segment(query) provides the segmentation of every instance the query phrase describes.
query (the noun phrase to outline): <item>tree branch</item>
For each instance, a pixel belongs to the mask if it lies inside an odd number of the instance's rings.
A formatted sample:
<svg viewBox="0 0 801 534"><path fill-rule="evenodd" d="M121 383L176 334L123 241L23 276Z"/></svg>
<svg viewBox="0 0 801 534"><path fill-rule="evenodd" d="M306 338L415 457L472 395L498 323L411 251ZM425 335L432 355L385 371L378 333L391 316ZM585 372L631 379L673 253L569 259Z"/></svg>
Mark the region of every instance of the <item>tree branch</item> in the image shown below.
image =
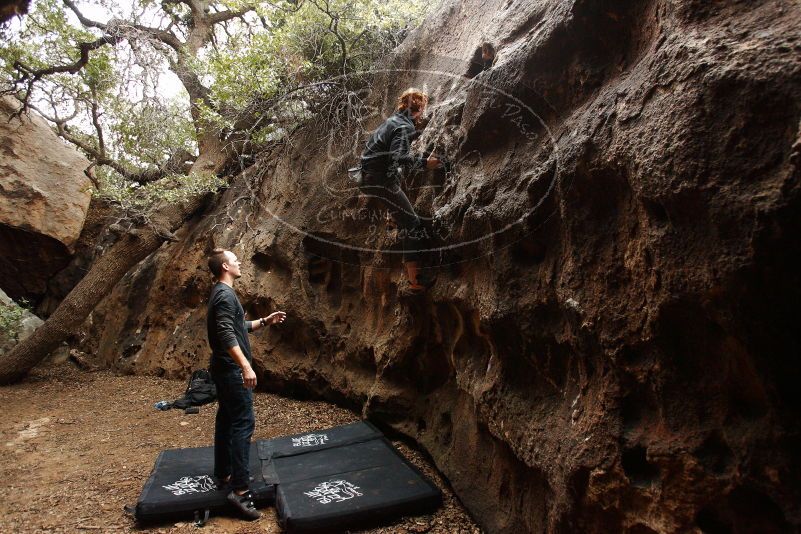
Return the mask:
<svg viewBox="0 0 801 534"><path fill-rule="evenodd" d="M96 190L100 190L101 187L97 179L96 175L94 171L94 167L95 167L97 163L91 162L89 166L84 170L84 174L89 178Z"/></svg>
<svg viewBox="0 0 801 534"><path fill-rule="evenodd" d="M230 11L230 10L208 14L206 18L211 25L212 25L227 21L232 19L241 17L246 14L254 10L255 8L254 6L250 6L238 11Z"/></svg>
<svg viewBox="0 0 801 534"><path fill-rule="evenodd" d="M88 27L92 27L100 29L106 31L107 25L90 19L83 15L83 14L77 7L73 1L69 0L63 0L63 2L67 7L71 9L83 26Z"/></svg>
<svg viewBox="0 0 801 534"><path fill-rule="evenodd" d="M183 148L174 152L162 165L147 169L132 171L121 163L107 156L104 146L96 147L72 133L67 123L75 114L68 118L62 118L55 114L51 116L29 103L28 107L34 110L47 120L55 124L57 135L82 150L95 165L104 165L109 166L129 181L141 184L154 182L170 174L187 172L187 163L194 161L195 157ZM99 123L95 123L98 133L98 138L102 140L102 131L99 127ZM96 103L91 103L93 108L93 119L96 114ZM94 183L95 178L87 174Z"/></svg>
<svg viewBox="0 0 801 534"><path fill-rule="evenodd" d="M114 35L121 34L125 28L130 28L142 33L146 34L168 45L177 51L179 50L182 44L171 32L157 28L116 20L111 20L117 24L99 22L90 19L81 12L72 0L62 0L67 7L70 8L84 27L91 27L100 29Z"/></svg>
<svg viewBox="0 0 801 534"><path fill-rule="evenodd" d="M342 74L346 74L346 68L348 56L348 46L344 38L340 33L338 29L338 25L340 17L338 13L332 12L328 0L323 0L325 4L325 7L321 6L317 1L311 0L314 6L318 8L322 12L329 17L330 21L327 29L326 30L333 35L338 42L340 47L340 52L341 70Z"/></svg>
<svg viewBox="0 0 801 534"><path fill-rule="evenodd" d="M97 133L99 150L102 156L105 158L106 154L103 130L100 123L99 118L97 99L96 86L91 86L92 99L90 103L92 115L92 121Z"/></svg>
<svg viewBox="0 0 801 534"><path fill-rule="evenodd" d="M67 65L53 66L38 70L34 70L21 63L20 61L15 61L14 66L23 75L19 82L32 78L36 80L40 79L44 76L59 73L64 73L75 74L86 65L89 59L89 52L97 49L107 44L117 44L122 39L119 37L106 35L92 42L83 42L78 44L80 55L79 59L73 63Z"/></svg>
<svg viewBox="0 0 801 534"><path fill-rule="evenodd" d="M171 32L157 28L116 20L112 20L115 24L98 22L90 19L81 12L72 0L62 0L66 6L72 10L83 26L100 29L121 39L126 28L130 28L154 38L168 45L176 51L180 51L182 43Z"/></svg>
<svg viewBox="0 0 801 534"><path fill-rule="evenodd" d="M20 73L20 77L13 81L14 88L22 84L26 85L23 97L20 100L22 107L18 113L21 114L25 112L29 106L29 100L35 83L45 76L60 73L64 73L75 74L87 64L89 59L89 52L97 49L108 44L115 44L121 40L119 37L106 35L95 41L79 43L78 47L80 54L79 58L73 64L53 66L41 69L33 69L18 60L14 62L14 68Z"/></svg>

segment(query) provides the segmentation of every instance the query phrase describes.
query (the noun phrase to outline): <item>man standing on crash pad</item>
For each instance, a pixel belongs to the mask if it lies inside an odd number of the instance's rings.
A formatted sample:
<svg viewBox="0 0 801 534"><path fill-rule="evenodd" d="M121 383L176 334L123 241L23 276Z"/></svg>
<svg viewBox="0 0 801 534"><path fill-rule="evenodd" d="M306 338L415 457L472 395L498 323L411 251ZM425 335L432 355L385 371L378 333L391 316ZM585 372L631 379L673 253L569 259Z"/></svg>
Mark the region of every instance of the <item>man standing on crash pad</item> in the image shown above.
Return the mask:
<svg viewBox="0 0 801 534"><path fill-rule="evenodd" d="M217 389L218 405L215 427L214 452L214 474L220 487L227 486L232 489L227 496L228 501L248 519L258 519L262 514L255 508L249 486L250 479L249 468L250 441L255 427L255 418L253 408L253 393L257 380L251 364L252 358L247 332L259 329L264 326L284 322L286 313L279 311L254 321L246 321L244 311L233 288L234 281L241 276L240 262L232 252L224 249L214 249L208 259L208 266L216 281L209 298L207 317L207 330L209 343L212 350L210 373Z"/></svg>

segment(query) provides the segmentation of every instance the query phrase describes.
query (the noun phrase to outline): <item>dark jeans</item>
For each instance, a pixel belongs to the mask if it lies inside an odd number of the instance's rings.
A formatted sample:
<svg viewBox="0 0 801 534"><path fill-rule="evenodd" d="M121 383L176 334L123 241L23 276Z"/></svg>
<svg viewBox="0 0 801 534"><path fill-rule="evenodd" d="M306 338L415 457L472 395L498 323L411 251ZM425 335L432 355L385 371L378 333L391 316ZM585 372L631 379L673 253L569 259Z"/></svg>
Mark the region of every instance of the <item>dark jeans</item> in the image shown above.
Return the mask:
<svg viewBox="0 0 801 534"><path fill-rule="evenodd" d="M243 386L242 372L238 370L227 370L211 374L217 388L218 404L215 428L214 453L214 475L220 479L231 476L230 486L235 490L248 489L250 479L249 474L249 465L250 441L255 428L255 418L253 408L253 390Z"/></svg>
<svg viewBox="0 0 801 534"><path fill-rule="evenodd" d="M421 244L421 222L408 198L401 188L399 179L388 178L365 174L363 183L360 187L360 191L369 197L378 199L391 215L401 233L401 240L403 252L403 261L417 261Z"/></svg>

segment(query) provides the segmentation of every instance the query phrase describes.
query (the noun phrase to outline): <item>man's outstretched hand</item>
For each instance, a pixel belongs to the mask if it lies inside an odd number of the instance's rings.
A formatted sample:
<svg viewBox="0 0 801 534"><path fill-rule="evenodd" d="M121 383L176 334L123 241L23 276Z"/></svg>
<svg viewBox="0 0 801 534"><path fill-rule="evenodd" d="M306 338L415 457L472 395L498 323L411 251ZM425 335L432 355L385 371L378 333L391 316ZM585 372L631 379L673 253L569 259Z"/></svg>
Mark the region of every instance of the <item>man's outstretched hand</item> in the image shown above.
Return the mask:
<svg viewBox="0 0 801 534"><path fill-rule="evenodd" d="M269 325L272 324L278 324L284 322L286 317L286 313L282 311L278 311L271 314L265 318L265 323Z"/></svg>

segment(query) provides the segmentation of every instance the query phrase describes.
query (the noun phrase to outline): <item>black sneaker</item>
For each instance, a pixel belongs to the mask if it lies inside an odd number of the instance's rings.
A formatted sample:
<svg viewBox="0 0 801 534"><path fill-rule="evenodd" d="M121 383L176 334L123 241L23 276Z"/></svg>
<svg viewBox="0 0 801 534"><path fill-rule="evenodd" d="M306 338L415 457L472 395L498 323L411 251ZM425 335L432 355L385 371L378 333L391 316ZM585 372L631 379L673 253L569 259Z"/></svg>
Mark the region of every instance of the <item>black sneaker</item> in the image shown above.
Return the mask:
<svg viewBox="0 0 801 534"><path fill-rule="evenodd" d="M227 500L244 516L249 520L255 520L260 518L261 514L254 506L252 493L248 491L241 495L238 495L235 491L231 491L227 496Z"/></svg>
<svg viewBox="0 0 801 534"><path fill-rule="evenodd" d="M423 286L427 289L429 289L436 283L437 277L435 273L430 269L421 269L418 274L417 278L418 284Z"/></svg>

